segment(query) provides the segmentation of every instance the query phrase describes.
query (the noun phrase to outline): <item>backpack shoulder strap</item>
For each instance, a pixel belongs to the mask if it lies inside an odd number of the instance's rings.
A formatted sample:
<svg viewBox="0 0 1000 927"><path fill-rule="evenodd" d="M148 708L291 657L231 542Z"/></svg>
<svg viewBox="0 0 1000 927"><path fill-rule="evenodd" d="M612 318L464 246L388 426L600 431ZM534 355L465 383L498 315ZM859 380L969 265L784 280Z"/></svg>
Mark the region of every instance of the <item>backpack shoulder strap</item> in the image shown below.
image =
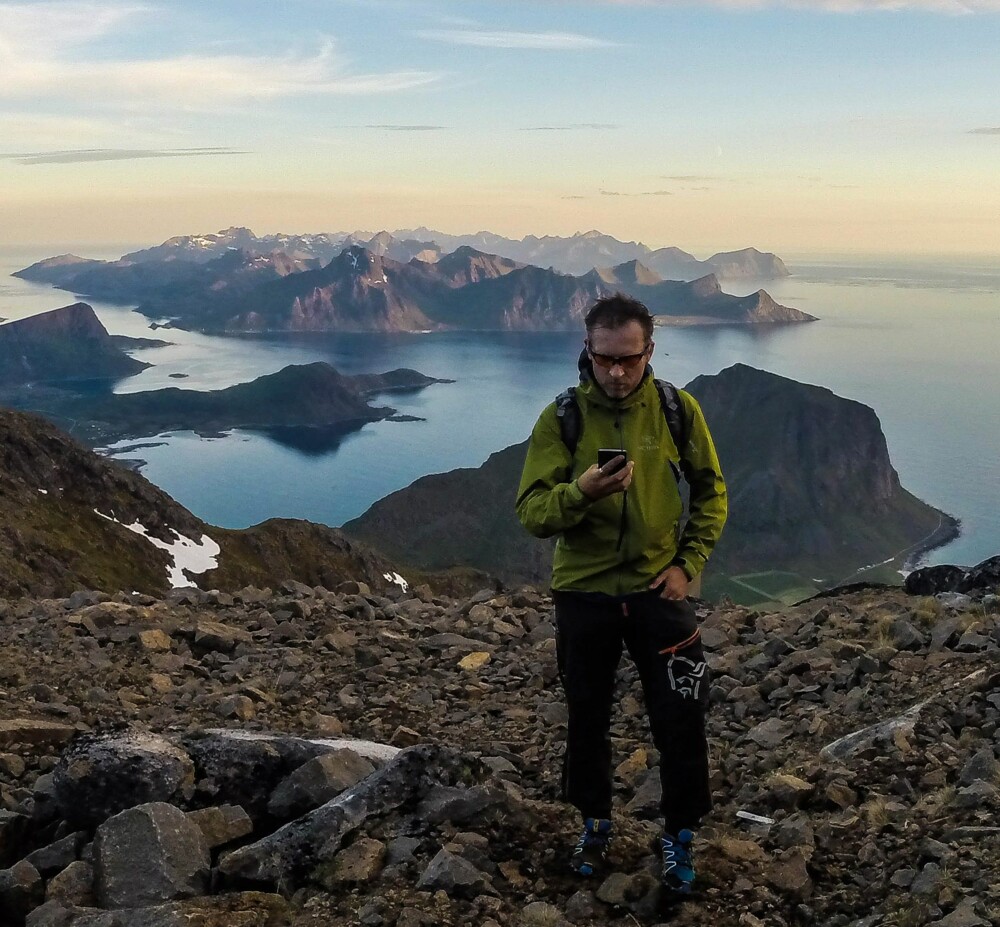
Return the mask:
<svg viewBox="0 0 1000 927"><path fill-rule="evenodd" d="M679 391L672 383L661 379L654 379L655 383L669 431L683 461L690 436L690 426Z"/></svg>
<svg viewBox="0 0 1000 927"><path fill-rule="evenodd" d="M557 417L562 440L572 454L574 454L579 440L581 428L581 419L579 407L575 395L576 387L569 387L557 396L555 400Z"/></svg>

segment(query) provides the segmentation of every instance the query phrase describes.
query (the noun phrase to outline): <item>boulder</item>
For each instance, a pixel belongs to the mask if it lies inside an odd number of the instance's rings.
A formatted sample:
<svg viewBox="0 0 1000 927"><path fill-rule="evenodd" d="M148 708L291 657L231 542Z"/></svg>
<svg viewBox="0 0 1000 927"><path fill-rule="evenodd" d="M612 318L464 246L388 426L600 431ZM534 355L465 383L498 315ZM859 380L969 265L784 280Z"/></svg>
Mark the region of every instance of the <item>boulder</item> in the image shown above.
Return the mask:
<svg viewBox="0 0 1000 927"><path fill-rule="evenodd" d="M296 769L276 787L269 800L268 811L273 816L282 819L296 817L327 802L375 771L374 765L368 760L349 749L341 749L308 761Z"/></svg>
<svg viewBox="0 0 1000 927"><path fill-rule="evenodd" d="M213 849L253 833L253 823L249 816L239 805L221 805L189 812L187 817L198 826L209 849Z"/></svg>
<svg viewBox="0 0 1000 927"><path fill-rule="evenodd" d="M40 720L19 718L10 720L0 720L0 748L4 748L17 744L23 744L33 746L58 745L66 742L77 733L76 728L65 723Z"/></svg>
<svg viewBox="0 0 1000 927"><path fill-rule="evenodd" d="M108 819L97 830L94 841L95 890L100 905L107 908L131 908L202 895L207 889L210 864L209 850L199 827L177 808L161 801L128 809Z"/></svg>
<svg viewBox="0 0 1000 927"><path fill-rule="evenodd" d="M451 896L474 897L482 893L489 886L489 877L462 857L452 853L445 849L441 849L427 866L417 883L417 890L434 891L443 890Z"/></svg>
<svg viewBox="0 0 1000 927"><path fill-rule="evenodd" d="M963 568L952 565L938 565L923 568L913 571L907 575L904 581L904 589L908 594L926 596L946 592L960 591L959 588L966 576L966 572Z"/></svg>
<svg viewBox="0 0 1000 927"><path fill-rule="evenodd" d="M969 570L959 583L957 591L964 593L996 593L1000 585L1000 556L994 556L983 561Z"/></svg>
<svg viewBox="0 0 1000 927"><path fill-rule="evenodd" d="M434 784L452 784L469 770L471 761L449 748L427 745L418 745L401 751L393 761L321 807L286 825L259 841L226 854L220 859L219 870L225 878L292 887L335 856L346 838L371 817L383 815L403 805L417 802Z"/></svg>
<svg viewBox="0 0 1000 927"><path fill-rule="evenodd" d="M62 816L74 826L90 828L125 809L152 802L165 802L189 796L194 782L194 764L185 751L161 736L136 728L109 735L90 735L80 738L64 753L54 771L53 782L56 802Z"/></svg>
<svg viewBox="0 0 1000 927"><path fill-rule="evenodd" d="M44 894L43 882L37 870L29 863L22 860L9 869L0 870L0 923L17 927L24 924L26 915L43 900Z"/></svg>

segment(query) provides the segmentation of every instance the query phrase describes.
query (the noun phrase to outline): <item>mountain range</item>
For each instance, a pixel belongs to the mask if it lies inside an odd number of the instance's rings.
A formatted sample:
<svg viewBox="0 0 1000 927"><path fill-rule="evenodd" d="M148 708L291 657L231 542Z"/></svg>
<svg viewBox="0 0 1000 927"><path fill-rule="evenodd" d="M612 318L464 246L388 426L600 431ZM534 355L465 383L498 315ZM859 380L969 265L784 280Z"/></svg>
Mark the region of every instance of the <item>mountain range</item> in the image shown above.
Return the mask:
<svg viewBox="0 0 1000 927"><path fill-rule="evenodd" d="M403 367L386 373L345 376L325 362L296 365L224 389L204 391L170 388L116 394L107 387L117 379L130 376L149 366L130 357L120 348L163 343L110 336L89 304L79 303L0 326L0 398L10 406L35 409L57 420L73 422L76 433L95 445L132 437L152 436L171 430L190 430L202 433L240 428L266 430L278 441L314 451L330 450L348 433L370 422L392 417L395 409L370 405L368 398L374 394L416 390L441 381ZM84 380L86 389L76 388Z"/></svg>
<svg viewBox="0 0 1000 927"><path fill-rule="evenodd" d="M624 242L595 230L568 236L528 236L516 240L486 231L458 236L424 228L373 233L360 231L294 235L280 234L257 236L248 228L233 227L214 233L173 237L156 246L127 253L119 260L126 266L177 261L206 263L234 249L265 257L277 251L296 261L327 263L346 247L360 245L373 253L405 263L414 258L430 263L462 246L575 275L585 274L592 269L638 260L668 279L691 280L713 272L721 279L766 279L787 276L790 272L778 256L752 248L714 254L704 262L676 246L653 249L638 241ZM82 259L67 254L61 258L68 267Z"/></svg>
<svg viewBox="0 0 1000 927"><path fill-rule="evenodd" d="M837 396L830 391L738 364L712 376L699 376L686 387L700 401L712 431L729 488L731 516L706 575L706 593L746 597L748 586L774 582L767 577L747 578L758 571L795 574L805 591L843 581L870 564L883 564L882 580L889 569L901 569L909 556L954 537L956 522L903 490L889 459L885 438L872 408ZM546 584L551 564L551 543L533 539L521 528L512 509L527 444L518 444L493 454L481 467L428 476L374 504L365 514L343 526L348 535L380 549L398 561L427 571L457 564L491 573L507 583Z"/></svg>
<svg viewBox="0 0 1000 927"><path fill-rule="evenodd" d="M325 264L275 251L263 256L250 250L229 250L209 260L187 260L161 250L138 261L129 256L115 262L88 261L64 255L36 263L16 275L108 300L139 303L139 312L182 328L213 332L305 331L356 331L407 332L447 329L526 331L578 330L590 303L620 290L644 301L663 324L752 324L811 321L814 317L776 303L763 289L743 298L724 294L714 274L690 282L666 280L637 260L575 276L462 246L431 263L415 257L405 263L358 245L349 245Z"/></svg>

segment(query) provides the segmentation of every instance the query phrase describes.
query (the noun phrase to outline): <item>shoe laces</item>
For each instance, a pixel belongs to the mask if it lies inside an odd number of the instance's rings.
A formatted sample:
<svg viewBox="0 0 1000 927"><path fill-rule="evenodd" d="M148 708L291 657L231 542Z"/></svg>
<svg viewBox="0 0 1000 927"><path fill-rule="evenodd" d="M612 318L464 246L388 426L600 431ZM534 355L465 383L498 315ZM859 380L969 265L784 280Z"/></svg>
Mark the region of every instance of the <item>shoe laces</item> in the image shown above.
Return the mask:
<svg viewBox="0 0 1000 927"><path fill-rule="evenodd" d="M660 843L665 867L674 868L691 868L693 861L691 846L694 836L691 830L684 828L679 831L676 837L671 834L664 834L660 839Z"/></svg>

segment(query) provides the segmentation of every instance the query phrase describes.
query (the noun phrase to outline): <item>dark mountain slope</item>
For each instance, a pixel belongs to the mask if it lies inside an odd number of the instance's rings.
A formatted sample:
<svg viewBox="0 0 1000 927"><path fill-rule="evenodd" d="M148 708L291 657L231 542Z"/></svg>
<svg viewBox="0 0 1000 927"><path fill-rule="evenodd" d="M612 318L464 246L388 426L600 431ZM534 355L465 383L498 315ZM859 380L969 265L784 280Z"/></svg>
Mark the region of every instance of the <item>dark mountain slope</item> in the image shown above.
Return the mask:
<svg viewBox="0 0 1000 927"><path fill-rule="evenodd" d="M50 424L37 417L0 409L0 597L68 595L80 589L121 590L163 594L169 586L167 568L173 558L128 526L140 525L161 543L176 543L179 534L197 544L207 535L221 547L217 568L189 577L204 588L235 589L249 584L274 586L290 579L333 587L345 579L361 579L382 590L393 567L386 559L348 540L337 530L300 521L272 520L240 532L208 526L143 477L89 451Z"/></svg>
<svg viewBox="0 0 1000 927"><path fill-rule="evenodd" d="M114 379L132 375L150 366L125 354L116 344L90 306L83 302L0 325L0 386L15 386L31 383L73 380Z"/></svg>
<svg viewBox="0 0 1000 927"><path fill-rule="evenodd" d="M951 520L902 489L891 465L879 421L871 408L836 396L831 392L738 364L714 376L697 378L688 388L703 404L731 491L731 518L711 564L712 578L752 572L782 570L836 582L864 566L898 556L899 561L937 531L955 530ZM479 468L425 477L373 505L364 515L344 525L345 532L423 570L462 565L494 573L509 582L546 583L549 576L549 544L529 537L516 521L513 504L525 452L523 443L497 453Z"/></svg>

